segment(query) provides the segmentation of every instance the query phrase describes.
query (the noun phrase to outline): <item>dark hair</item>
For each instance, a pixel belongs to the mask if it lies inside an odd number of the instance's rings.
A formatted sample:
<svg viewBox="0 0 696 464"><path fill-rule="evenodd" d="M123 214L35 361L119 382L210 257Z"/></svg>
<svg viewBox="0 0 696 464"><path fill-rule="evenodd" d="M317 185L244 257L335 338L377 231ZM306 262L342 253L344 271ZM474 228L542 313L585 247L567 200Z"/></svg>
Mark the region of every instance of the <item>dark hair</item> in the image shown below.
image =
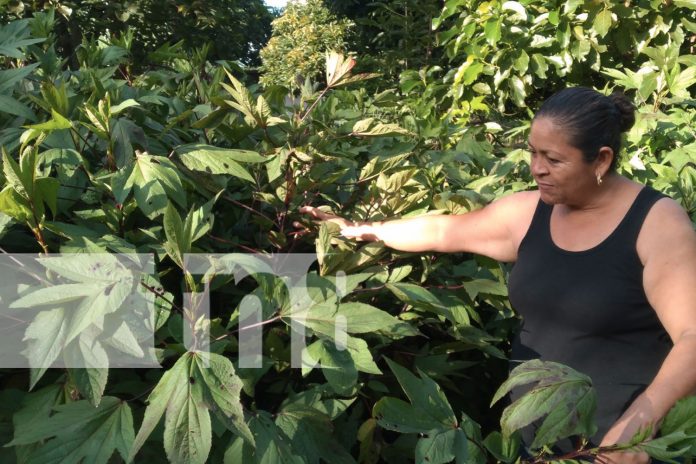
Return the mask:
<svg viewBox="0 0 696 464"><path fill-rule="evenodd" d="M584 87L573 87L559 91L544 102L539 110L535 115L533 119L548 118L555 124L566 130L571 144L581 150L585 161L589 163L595 160L599 153L599 149L604 146L612 148L614 155L610 170L615 168L621 146L621 134L629 130L635 122L635 107L624 94L615 92L608 97L590 88Z"/></svg>

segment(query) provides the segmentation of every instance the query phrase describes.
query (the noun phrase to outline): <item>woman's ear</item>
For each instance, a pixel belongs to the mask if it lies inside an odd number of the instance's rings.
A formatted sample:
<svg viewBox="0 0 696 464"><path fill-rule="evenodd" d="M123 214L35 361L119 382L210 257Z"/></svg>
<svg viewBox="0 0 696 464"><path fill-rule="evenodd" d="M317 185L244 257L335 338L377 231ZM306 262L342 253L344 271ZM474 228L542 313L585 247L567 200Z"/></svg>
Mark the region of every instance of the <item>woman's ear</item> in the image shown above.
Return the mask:
<svg viewBox="0 0 696 464"><path fill-rule="evenodd" d="M602 176L605 176L609 171L613 160L615 155L612 148L607 146L602 146L599 150L598 156L595 162L597 163L596 165L597 169Z"/></svg>

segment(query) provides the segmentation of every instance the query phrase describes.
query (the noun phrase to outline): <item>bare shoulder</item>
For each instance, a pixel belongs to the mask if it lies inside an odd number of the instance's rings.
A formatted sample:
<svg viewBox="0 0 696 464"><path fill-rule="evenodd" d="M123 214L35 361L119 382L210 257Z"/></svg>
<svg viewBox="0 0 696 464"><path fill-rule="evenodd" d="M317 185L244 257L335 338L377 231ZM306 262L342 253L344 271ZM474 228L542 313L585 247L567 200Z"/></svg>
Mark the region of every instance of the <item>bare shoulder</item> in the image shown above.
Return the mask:
<svg viewBox="0 0 696 464"><path fill-rule="evenodd" d="M671 198L662 198L655 203L646 217L638 238L637 249L640 257L644 264L655 254L663 255L668 254L696 254L696 233L689 217L680 204Z"/></svg>
<svg viewBox="0 0 696 464"><path fill-rule="evenodd" d="M510 230L513 235L522 235L519 237L520 241L528 229L539 202L540 196L538 191L521 191L501 198L491 203L489 206L496 214L500 216L500 220L506 222Z"/></svg>
<svg viewBox="0 0 696 464"><path fill-rule="evenodd" d="M488 219L498 224L504 228L506 237L509 242L510 252L510 257L507 261L516 261L517 251L530 226L540 198L539 191L523 191L511 194L496 200L483 209L488 211Z"/></svg>
<svg viewBox="0 0 696 464"><path fill-rule="evenodd" d="M531 191L523 191L510 194L494 201L492 204L498 204L506 206L504 207L518 208L535 209L538 203L540 196L537 190Z"/></svg>

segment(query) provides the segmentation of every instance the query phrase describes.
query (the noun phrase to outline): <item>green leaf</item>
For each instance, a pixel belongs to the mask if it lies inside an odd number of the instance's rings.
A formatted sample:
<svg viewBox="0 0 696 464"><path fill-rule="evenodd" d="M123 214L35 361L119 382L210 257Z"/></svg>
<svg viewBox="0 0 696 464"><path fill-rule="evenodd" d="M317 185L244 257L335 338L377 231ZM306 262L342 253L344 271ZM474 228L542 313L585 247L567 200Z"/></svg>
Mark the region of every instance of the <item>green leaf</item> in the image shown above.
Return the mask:
<svg viewBox="0 0 696 464"><path fill-rule="evenodd" d="M489 19L484 26L484 35L487 41L491 46L495 46L500 39L501 39L502 33L501 31L502 19Z"/></svg>
<svg viewBox="0 0 696 464"><path fill-rule="evenodd" d="M514 103L519 107L526 107L525 100L527 94L524 83L520 77L513 75L508 80L508 85L511 92L511 96Z"/></svg>
<svg viewBox="0 0 696 464"><path fill-rule="evenodd" d="M169 414L177 414L182 405L176 404L172 400L177 391L185 388L189 381L190 357L192 356L187 353L179 359L173 367L166 371L148 398L148 403L140 429L136 436L127 461L132 462L135 456L156 427L165 411Z"/></svg>
<svg viewBox="0 0 696 464"><path fill-rule="evenodd" d="M347 350L338 350L333 342L326 340L318 340L307 348L307 353L320 363L324 376L332 388L339 394L346 395L350 394L357 382L358 376L358 372L352 358Z"/></svg>
<svg viewBox="0 0 696 464"><path fill-rule="evenodd" d="M347 350L350 355L357 370L363 372L380 375L382 374L382 372L375 363L370 348L365 340L359 338L347 336L346 339Z"/></svg>
<svg viewBox="0 0 696 464"><path fill-rule="evenodd" d="M612 15L611 10L607 9L603 9L600 13L598 13L594 20L593 27L596 32L600 37L605 37L611 27L612 23Z"/></svg>
<svg viewBox="0 0 696 464"><path fill-rule="evenodd" d="M658 459L667 460L675 456L664 456L665 450L655 451L661 445L668 444L672 450L677 449L681 456L689 455L692 456L696 455L696 395L679 400L670 410L662 422L659 429L660 437L669 440L669 443L651 441L648 447L641 447L653 457Z"/></svg>
<svg viewBox="0 0 696 464"><path fill-rule="evenodd" d="M534 382L537 384L504 410L501 420L502 432L507 436L542 417L547 416L537 431L534 441L530 446L535 449L572 435L592 436L596 429L592 420L596 405L596 394L588 377L562 364L533 360L517 366L511 373L509 378L499 389L494 396L492 405L514 388Z"/></svg>
<svg viewBox="0 0 696 464"><path fill-rule="evenodd" d="M505 11L513 11L512 20L515 21L521 21L523 22L527 20L527 14L526 10L523 5L519 2L515 1L507 1L503 3L502 8Z"/></svg>
<svg viewBox="0 0 696 464"><path fill-rule="evenodd" d="M680 400L673 406L665 417L660 426L660 435L667 435L676 432L682 431L688 434L696 435L696 396L691 396Z"/></svg>
<svg viewBox="0 0 696 464"><path fill-rule="evenodd" d="M191 245L190 229L186 235L184 225L178 212L172 203L168 203L167 207L164 214L163 223L165 234L167 240L164 246L167 253L180 268L184 268L183 256L190 251Z"/></svg>
<svg viewBox="0 0 696 464"><path fill-rule="evenodd" d="M386 312L367 304L355 302L340 304L335 316L345 317L346 329L348 333L365 333L383 330L387 330L396 326L406 324Z"/></svg>
<svg viewBox="0 0 696 464"><path fill-rule="evenodd" d="M489 459L483 447L480 426L465 414L463 412L461 416L460 428L461 432L457 436L456 448L457 454L457 464L486 464ZM468 446L470 442L475 446Z"/></svg>
<svg viewBox="0 0 696 464"><path fill-rule="evenodd" d="M8 185L24 198L29 200L33 185L33 172L29 172L28 174L21 169L19 164L2 148L2 155L3 173Z"/></svg>
<svg viewBox="0 0 696 464"><path fill-rule="evenodd" d="M424 415L422 410L415 408L407 402L396 398L388 397L383 397L374 405L372 413L382 428L403 433L426 433L432 430L445 430L444 425L438 420L426 414Z"/></svg>
<svg viewBox="0 0 696 464"><path fill-rule="evenodd" d="M207 462L212 442L212 432L210 416L208 411L200 401L201 393L201 387L195 384L196 377L191 377L187 380L192 384L190 388L178 388L174 391L165 417L164 430L164 447L169 462L176 464L203 464ZM174 409L170 415L169 408Z"/></svg>
<svg viewBox="0 0 696 464"><path fill-rule="evenodd" d="M36 68L40 66L40 63L33 63L33 64L18 68L0 70L0 94L11 88L17 83L32 73Z"/></svg>
<svg viewBox="0 0 696 464"><path fill-rule="evenodd" d="M33 388L49 366L51 366L63 349L68 328L68 322L67 322L62 308L56 308L48 311L43 311L36 315L27 329L25 333L25 338L28 342L28 347L22 352L27 358L32 369L30 383L30 389Z"/></svg>
<svg viewBox="0 0 696 464"><path fill-rule="evenodd" d="M256 450L255 455L257 464L305 464L304 459L295 453L290 444L288 438L284 433L273 421L270 415L264 411L259 411L250 421L249 425L254 435L256 442Z"/></svg>
<svg viewBox="0 0 696 464"><path fill-rule="evenodd" d="M532 56L533 69L536 75L544 80L546 77L546 73L548 69L548 65L545 60L544 56L538 53L534 53Z"/></svg>
<svg viewBox="0 0 696 464"><path fill-rule="evenodd" d="M3 110L3 112L11 114L22 117L30 121L36 121L36 116L32 109L23 103L10 96L0 94L0 106Z"/></svg>
<svg viewBox="0 0 696 464"><path fill-rule="evenodd" d="M142 128L126 118L118 118L116 121L111 123L111 127L110 134L106 133L105 138L113 147L113 153L117 168L120 169L131 164L135 153L133 146L147 146L148 143L144 132Z"/></svg>
<svg viewBox="0 0 696 464"><path fill-rule="evenodd" d="M51 111L52 119L48 121L41 123L27 126L27 128L32 129L37 131L41 131L50 132L56 130L68 129L72 128L72 124L70 120L69 120L53 109Z"/></svg>
<svg viewBox="0 0 696 464"><path fill-rule="evenodd" d="M688 97L687 89L693 85L696 81L696 66L688 67L677 74L675 78L671 81L669 86L670 90L673 94L677 96Z"/></svg>
<svg viewBox="0 0 696 464"><path fill-rule="evenodd" d="M225 452L223 459L223 464L255 463L256 461L254 454L254 448L247 444L243 439L236 437Z"/></svg>
<svg viewBox="0 0 696 464"><path fill-rule="evenodd" d="M176 150L183 164L190 169L196 171L207 172L211 174L225 174L234 176L248 181L254 183L256 182L249 172L238 163L261 163L267 161L256 152L245 150L230 149L222 148L201 144L180 145Z"/></svg>
<svg viewBox="0 0 696 464"><path fill-rule="evenodd" d="M34 195L33 202L44 202L49 208L53 216L55 217L57 213L58 192L61 185L59 180L51 177L35 178L34 185Z"/></svg>
<svg viewBox="0 0 696 464"><path fill-rule="evenodd" d="M418 464L441 464L448 463L455 459L455 445L459 429L451 429L447 430L434 430L426 434L426 436L419 439L416 445L415 452L415 462Z"/></svg>
<svg viewBox="0 0 696 464"><path fill-rule="evenodd" d="M415 284L399 282L394 283L388 283L384 286L391 291L398 299L417 308L420 308L437 312L446 312L447 308L442 303L439 299L428 290Z"/></svg>
<svg viewBox="0 0 696 464"><path fill-rule="evenodd" d="M290 404L278 412L275 423L289 438L291 448L309 462L314 463L322 462L341 464L354 464L355 461L334 436L334 426L329 416L310 406L299 404Z"/></svg>
<svg viewBox="0 0 696 464"><path fill-rule="evenodd" d="M420 379L414 375L407 369L387 359L387 362L414 407L426 410L431 416L436 418L445 424L456 427L457 423L456 418L448 401L438 384L421 371L419 371Z"/></svg>
<svg viewBox="0 0 696 464"><path fill-rule="evenodd" d="M129 107L140 106L138 102L133 99L128 99L116 105L109 108L109 115L112 116L118 115L122 111Z"/></svg>
<svg viewBox="0 0 696 464"><path fill-rule="evenodd" d="M521 442L519 434L513 434L508 437L504 436L498 431L494 431L486 437L483 443L488 451L492 454L499 460L507 464L511 464L517 460L519 454L519 450Z"/></svg>
<svg viewBox="0 0 696 464"><path fill-rule="evenodd" d="M18 411L14 413L12 420L14 427L14 437L22 437L34 433L33 431L45 421L49 418L55 406L62 401L62 386L54 384L43 388L35 392L27 394L22 400L21 407Z"/></svg>
<svg viewBox="0 0 696 464"><path fill-rule="evenodd" d="M12 217L6 214L1 212L2 210L2 206L0 206L0 238L3 236L12 225L14 221Z"/></svg>
<svg viewBox="0 0 696 464"><path fill-rule="evenodd" d="M49 440L32 452L28 460L28 464L44 464L74 462L108 463L116 450L125 460L133 443L133 421L131 411L127 403L117 398L106 396L97 409L87 401L78 401L55 407L56 414L34 425L33 429L25 431L21 436L16 436L8 446L14 446Z"/></svg>
<svg viewBox="0 0 696 464"><path fill-rule="evenodd" d="M119 169L113 173L110 179L111 190L117 203L123 205L127 199L133 186L133 178L131 178L133 166L127 166Z"/></svg>
<svg viewBox="0 0 696 464"><path fill-rule="evenodd" d="M240 402L240 393L243 385L241 379L236 375L233 365L230 360L220 355L210 354L209 367L205 366L201 358L197 358L199 378L203 381L206 387L203 392L203 397L206 404L229 429L248 443L253 444L255 439L245 421L244 411Z"/></svg>
<svg viewBox="0 0 696 464"><path fill-rule="evenodd" d="M248 89L225 69L225 72L234 86L230 86L224 83L221 83L222 87L233 97L234 101L224 100L227 104L241 112L244 116L244 119L247 124L253 127L260 124L260 117L256 114L256 110L252 96Z"/></svg>
<svg viewBox="0 0 696 464"><path fill-rule="evenodd" d="M133 459L165 413L164 444L168 458L174 463L201 464L206 462L211 448L212 438L209 410L215 412L233 432L251 443L255 440L245 422L243 411L239 399L242 383L235 373L231 362L222 356L215 354L190 352L183 355L170 370L166 371L148 398L148 406L140 429L135 439L129 460ZM209 366L206 366L205 357L209 357Z"/></svg>
<svg viewBox="0 0 696 464"><path fill-rule="evenodd" d="M525 50L520 50L519 54L515 60L514 65L515 69L521 73L526 73L529 66L530 59L528 55Z"/></svg>
<svg viewBox="0 0 696 464"><path fill-rule="evenodd" d="M26 55L18 49L31 45L42 42L46 40L45 38L34 38L32 39L27 39L17 40L13 42L11 41L4 41L0 42L0 55L2 55L18 59L23 59Z"/></svg>
<svg viewBox="0 0 696 464"><path fill-rule="evenodd" d="M351 134L356 136L367 137L395 136L406 135L413 135L407 130L402 128L395 124L386 124L379 122L373 125L373 118L369 118L356 122L353 127Z"/></svg>
<svg viewBox="0 0 696 464"><path fill-rule="evenodd" d="M382 427L406 433L425 433L437 430L451 430L458 426L457 420L447 399L438 385L424 373L419 371L420 379L403 367L387 359L387 362L411 402L411 405L395 398L382 398L373 409L373 415L378 421Z"/></svg>
<svg viewBox="0 0 696 464"><path fill-rule="evenodd" d="M642 443L635 447L637 450L646 452L652 457L662 462L669 462L678 463L678 461L674 461L675 458L684 457L690 454L690 441L693 445L694 435L688 435L681 431L679 431Z"/></svg>
<svg viewBox="0 0 696 464"><path fill-rule="evenodd" d="M316 244L317 261L319 262L321 274L324 275L328 272L328 265L327 258L331 256L332 251L331 242L332 235L337 234L337 226L325 221L321 223L315 242Z"/></svg>
<svg viewBox="0 0 696 464"><path fill-rule="evenodd" d="M83 396L87 398L94 407L98 407L101 401L107 383L108 375L108 369L96 368L77 368L69 370L73 378L78 389Z"/></svg>
<svg viewBox="0 0 696 464"><path fill-rule="evenodd" d="M462 283L464 288L472 300L476 298L480 294L485 294L503 296L507 296L507 288L505 284L498 281L487 279L476 279Z"/></svg>
<svg viewBox="0 0 696 464"><path fill-rule="evenodd" d="M133 184L134 195L138 206L148 218L152 219L164 213L168 204L167 198L174 200L181 208L186 208L186 196L176 167L166 158L158 156L152 156L145 153L137 153L135 162L129 178L125 184Z"/></svg>
<svg viewBox="0 0 696 464"><path fill-rule="evenodd" d="M33 220L33 215L29 205L28 201L24 198L15 190L9 186L0 192L0 212L1 212L13 218L19 222L25 223Z"/></svg>
<svg viewBox="0 0 696 464"><path fill-rule="evenodd" d="M123 278L131 275L131 271L125 268L114 255L104 252L92 254L75 254L56 256L43 257L38 260L39 264L55 273L61 277L76 282L99 285L117 283ZM80 294L88 294L81 292L76 292Z"/></svg>

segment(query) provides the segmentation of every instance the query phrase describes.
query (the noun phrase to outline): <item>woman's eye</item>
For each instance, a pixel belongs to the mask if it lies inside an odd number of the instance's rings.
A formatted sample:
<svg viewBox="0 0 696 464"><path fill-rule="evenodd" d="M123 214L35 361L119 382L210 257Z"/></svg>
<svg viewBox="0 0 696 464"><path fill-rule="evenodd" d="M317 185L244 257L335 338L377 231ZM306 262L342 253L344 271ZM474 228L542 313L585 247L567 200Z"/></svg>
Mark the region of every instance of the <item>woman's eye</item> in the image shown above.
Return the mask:
<svg viewBox="0 0 696 464"><path fill-rule="evenodd" d="M549 162L554 165L559 163L560 161L560 160L553 158L548 158Z"/></svg>

